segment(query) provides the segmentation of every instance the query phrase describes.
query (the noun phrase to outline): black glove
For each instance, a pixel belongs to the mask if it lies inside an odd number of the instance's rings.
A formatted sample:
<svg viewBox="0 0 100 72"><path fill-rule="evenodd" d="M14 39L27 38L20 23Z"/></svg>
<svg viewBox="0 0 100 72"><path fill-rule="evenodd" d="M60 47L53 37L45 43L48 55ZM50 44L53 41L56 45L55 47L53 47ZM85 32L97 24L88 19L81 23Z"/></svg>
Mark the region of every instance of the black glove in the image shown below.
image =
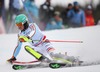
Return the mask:
<svg viewBox="0 0 100 72"><path fill-rule="evenodd" d="M13 57L7 60L7 61L11 63L17 59L13 56Z"/></svg>

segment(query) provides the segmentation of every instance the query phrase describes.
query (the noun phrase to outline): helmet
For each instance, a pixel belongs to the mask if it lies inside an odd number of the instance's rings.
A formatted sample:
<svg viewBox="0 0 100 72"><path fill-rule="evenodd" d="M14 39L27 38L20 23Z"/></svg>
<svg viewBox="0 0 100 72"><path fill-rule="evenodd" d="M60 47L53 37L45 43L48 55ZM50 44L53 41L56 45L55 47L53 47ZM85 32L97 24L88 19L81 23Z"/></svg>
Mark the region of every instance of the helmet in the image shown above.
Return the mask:
<svg viewBox="0 0 100 72"><path fill-rule="evenodd" d="M20 23L23 24L27 21L29 20L27 19L26 15L22 14L19 14L19 15L15 17L15 23L18 24Z"/></svg>

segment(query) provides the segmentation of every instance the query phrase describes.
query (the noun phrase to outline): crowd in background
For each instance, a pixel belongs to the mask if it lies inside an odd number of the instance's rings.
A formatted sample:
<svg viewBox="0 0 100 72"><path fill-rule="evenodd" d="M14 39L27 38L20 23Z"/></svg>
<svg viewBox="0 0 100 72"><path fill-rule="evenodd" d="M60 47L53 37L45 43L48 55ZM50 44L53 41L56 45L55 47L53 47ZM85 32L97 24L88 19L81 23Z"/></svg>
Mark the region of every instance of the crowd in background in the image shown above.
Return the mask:
<svg viewBox="0 0 100 72"><path fill-rule="evenodd" d="M55 7L54 8L51 4L51 0L47 0L38 8L36 4L35 5L35 0L22 0L23 6L23 7L22 9L19 1L20 0L9 0L9 8L10 9L6 10L5 11L4 0L0 0L0 18L2 17L4 25L7 31L11 31L10 30L12 27L13 29L14 21L15 16L21 13L23 13L27 15L29 19L30 22L36 22L39 26L41 30L46 30L61 29L73 27L74 28L79 27L92 26L96 25L95 20L93 14L93 8L91 4L89 4L84 8L85 9L81 8L80 4L76 1L72 3L69 3L67 7L64 10L60 11L56 10Z"/></svg>

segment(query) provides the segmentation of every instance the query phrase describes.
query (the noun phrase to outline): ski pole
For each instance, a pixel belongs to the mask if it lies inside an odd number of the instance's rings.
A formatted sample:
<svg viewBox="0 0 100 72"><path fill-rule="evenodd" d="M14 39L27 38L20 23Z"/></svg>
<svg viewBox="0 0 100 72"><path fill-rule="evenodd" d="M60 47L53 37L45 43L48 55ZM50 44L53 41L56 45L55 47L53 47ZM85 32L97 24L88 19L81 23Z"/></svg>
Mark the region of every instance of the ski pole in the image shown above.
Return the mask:
<svg viewBox="0 0 100 72"><path fill-rule="evenodd" d="M74 43L83 43L83 41L78 41L77 39L77 41L65 40L48 40L51 42L63 42ZM35 41L40 41L38 40L32 40Z"/></svg>
<svg viewBox="0 0 100 72"><path fill-rule="evenodd" d="M51 42L64 42L75 43L83 43L83 41L78 41L77 39L77 41L65 40L48 40Z"/></svg>
<svg viewBox="0 0 100 72"><path fill-rule="evenodd" d="M78 43L83 43L83 41L75 40L71 41L73 40L48 40L51 42L65 42ZM25 40L27 42L31 42L32 40L30 39L29 39L25 36L20 36L19 39L21 39L21 38ZM34 40L32 41L41 41L39 40Z"/></svg>

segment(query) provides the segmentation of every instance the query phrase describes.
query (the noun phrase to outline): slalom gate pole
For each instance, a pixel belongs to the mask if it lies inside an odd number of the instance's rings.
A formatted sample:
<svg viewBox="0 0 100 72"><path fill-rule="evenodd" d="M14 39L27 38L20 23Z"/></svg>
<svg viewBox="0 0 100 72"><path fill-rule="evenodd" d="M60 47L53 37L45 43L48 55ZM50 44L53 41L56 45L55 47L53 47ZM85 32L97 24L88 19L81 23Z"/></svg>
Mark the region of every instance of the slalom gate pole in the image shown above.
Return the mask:
<svg viewBox="0 0 100 72"><path fill-rule="evenodd" d="M24 2L25 1L21 0L25 10L28 16L30 22L33 22L32 18L27 8L24 4Z"/></svg>

